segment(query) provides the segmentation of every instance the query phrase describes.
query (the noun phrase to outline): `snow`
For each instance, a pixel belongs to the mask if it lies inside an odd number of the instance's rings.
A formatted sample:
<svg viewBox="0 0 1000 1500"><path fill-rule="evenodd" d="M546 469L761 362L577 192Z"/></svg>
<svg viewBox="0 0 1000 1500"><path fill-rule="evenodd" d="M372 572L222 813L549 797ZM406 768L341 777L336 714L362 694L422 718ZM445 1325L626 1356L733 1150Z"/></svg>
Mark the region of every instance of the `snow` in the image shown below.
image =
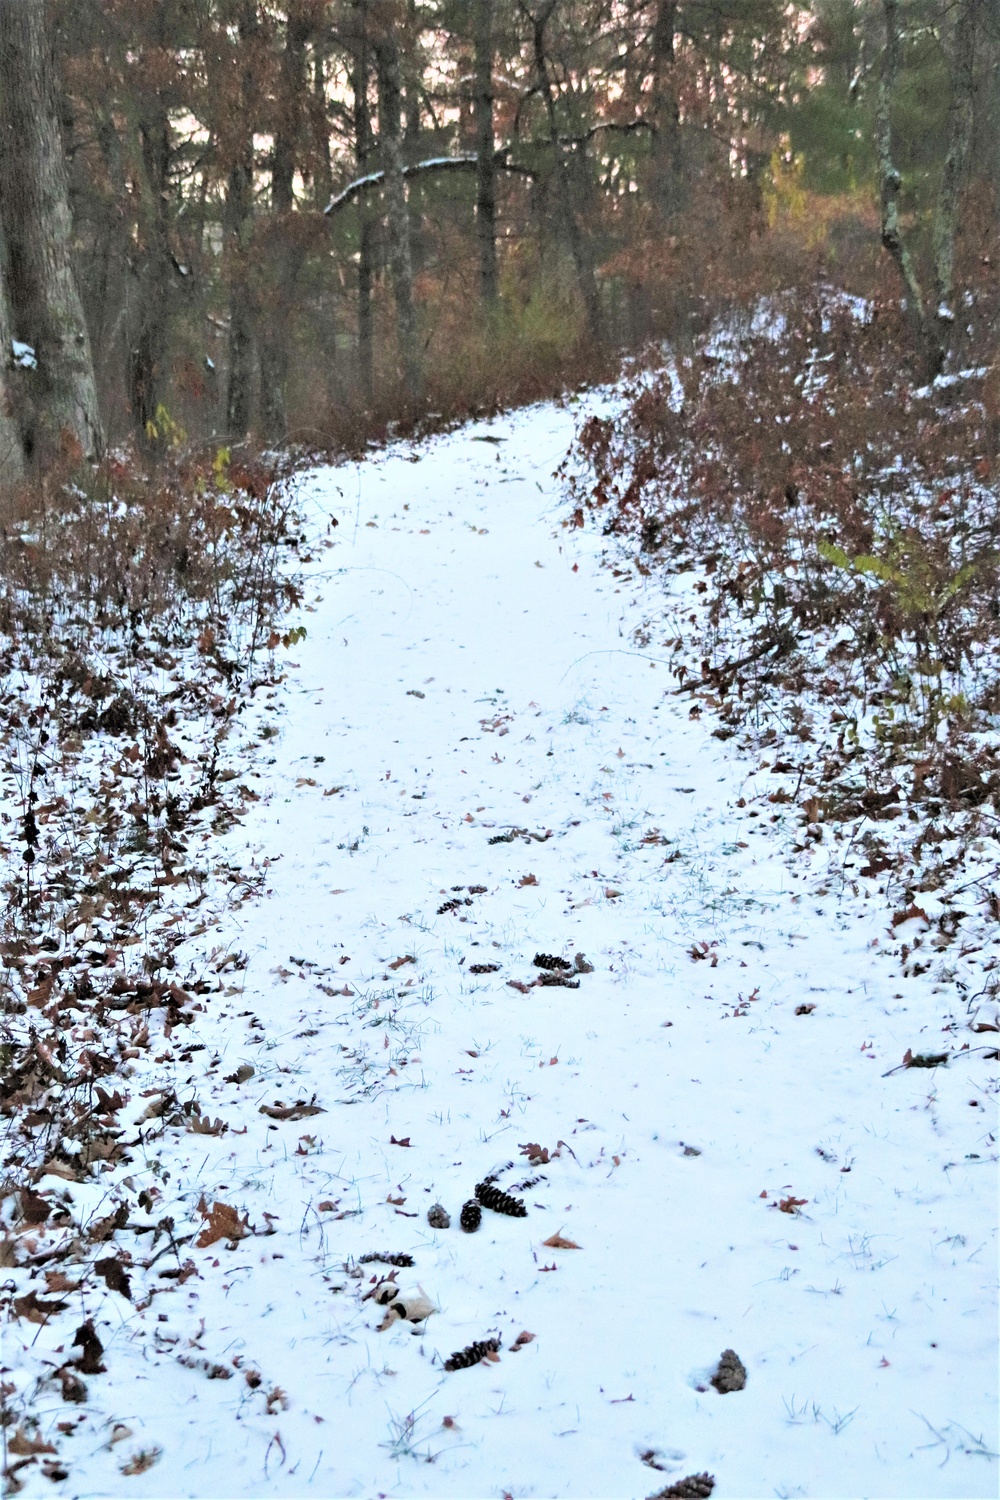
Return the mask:
<svg viewBox="0 0 1000 1500"><path fill-rule="evenodd" d="M37 356L33 347L16 339L12 339L11 348L13 363L18 367L26 369L37 369Z"/></svg>
<svg viewBox="0 0 1000 1500"><path fill-rule="evenodd" d="M144 1142L115 1172L192 1239L140 1276L150 1238L132 1238L136 1285L158 1289L146 1305L111 1291L90 1315L107 1352L75 1434L63 1443L72 1476L56 1484L29 1466L18 1473L29 1494L246 1495L634 1496L707 1469L722 1496L975 1496L996 1494L996 1091L980 1049L935 1069L897 1069L905 1052L952 1051L940 1025L951 1000L925 975L902 979L888 909L789 861L784 830L798 810L769 801L775 781L714 737L659 661L627 644L643 613L663 605L659 583L603 567L600 537L563 526L569 509L553 473L573 438L574 408L542 407L305 477L300 492L318 533L336 516L335 545L313 565L289 682L255 717L280 730L257 749L256 803L224 843L231 861L267 865L268 892L194 942L235 958L228 988L152 1061L136 1059L129 1121ZM356 1260L377 1250L412 1254L397 1283L438 1307L423 1325L377 1329L385 1310L364 1295L391 1267ZM19 1392L31 1386L73 1323L11 1324L3 1354ZM457 1216L478 1181L511 1160L500 1188L528 1179L525 1219L485 1212L479 1232L462 1234ZM220 1136L140 1124L152 1090L170 1085L230 1128ZM201 1195L247 1214L254 1237L197 1247ZM577 988L532 987L537 952L590 960ZM746 1389L721 1396L707 1382L727 1347L747 1366ZM501 1359L446 1374L451 1352L495 1336ZM68 1186L74 1215L102 1213L108 1178ZM259 1109L302 1102L324 1112L283 1121ZM440 1201L453 1226L431 1230L425 1212ZM180 1259L195 1267L187 1279L156 1280ZM532 1142L551 1156L533 1167L521 1148ZM40 1430L67 1411L49 1399ZM556 1234L579 1248L546 1248Z"/></svg>

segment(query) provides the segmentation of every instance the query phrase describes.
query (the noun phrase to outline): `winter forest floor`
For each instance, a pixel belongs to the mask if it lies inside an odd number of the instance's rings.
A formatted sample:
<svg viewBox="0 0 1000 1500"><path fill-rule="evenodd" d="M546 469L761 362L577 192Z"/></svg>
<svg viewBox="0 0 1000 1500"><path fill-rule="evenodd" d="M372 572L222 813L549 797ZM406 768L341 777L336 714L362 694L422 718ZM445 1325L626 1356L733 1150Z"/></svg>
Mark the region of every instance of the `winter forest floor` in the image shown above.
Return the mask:
<svg viewBox="0 0 1000 1500"><path fill-rule="evenodd" d="M315 536L334 538L305 565L304 638L284 681L252 699L233 756L246 793L239 823L212 835L216 860L264 887L239 903L208 899L212 920L174 951L177 976L212 969L217 988L184 1014L150 1008L105 1113L129 1148L105 1170L38 1174L32 1198L6 1201L4 1367L8 1484L26 1494L173 1496L641 1496L707 1472L721 1497L980 1496L996 1494L996 1068L955 989L930 968L903 976L899 947L924 914L896 924L875 879L847 879L844 847L793 850L802 819L793 797L775 797L776 775L691 713L654 646L638 651L632 632L663 609L663 580L619 565L595 531L565 526L572 507L554 473L569 449L579 412L547 405L301 478L297 498ZM485 1178L525 1204L524 1217L483 1208L480 1228L462 1232L459 1212ZM726 1349L746 1367L746 1387L721 1393L710 1382ZM491 1339L494 1357L449 1372L451 1353ZM416 1324L391 1315L393 1302L432 1313ZM998 952L995 921L970 967ZM98 1258L103 1277L80 1284L79 1263ZM428 1225L432 1205L448 1210L450 1228ZM900 1067L906 1052L948 1065Z"/></svg>

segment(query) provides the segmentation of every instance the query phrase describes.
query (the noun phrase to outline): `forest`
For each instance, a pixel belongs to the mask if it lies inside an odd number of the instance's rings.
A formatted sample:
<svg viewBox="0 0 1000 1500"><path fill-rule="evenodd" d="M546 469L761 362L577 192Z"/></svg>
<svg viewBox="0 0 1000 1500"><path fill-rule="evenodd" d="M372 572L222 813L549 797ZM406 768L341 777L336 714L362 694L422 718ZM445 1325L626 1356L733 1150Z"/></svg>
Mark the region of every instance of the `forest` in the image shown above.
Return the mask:
<svg viewBox="0 0 1000 1500"><path fill-rule="evenodd" d="M576 1500L995 1496L1000 1452L996 1281L1000 958L1000 2L973 0L0 0L0 1455L5 1496L441 1496Z"/></svg>
<svg viewBox="0 0 1000 1500"><path fill-rule="evenodd" d="M87 455L124 446L149 461L185 440L338 446L395 423L492 409L611 371L618 356L664 339L692 343L718 313L780 288L823 280L908 306L905 346L934 369L970 342L961 300L993 291L999 123L996 9L990 0L828 1L798 8L767 0L346 0L273 5L247 0L55 0L2 7L4 296L0 316L20 349L4 368L8 474L69 435Z"/></svg>

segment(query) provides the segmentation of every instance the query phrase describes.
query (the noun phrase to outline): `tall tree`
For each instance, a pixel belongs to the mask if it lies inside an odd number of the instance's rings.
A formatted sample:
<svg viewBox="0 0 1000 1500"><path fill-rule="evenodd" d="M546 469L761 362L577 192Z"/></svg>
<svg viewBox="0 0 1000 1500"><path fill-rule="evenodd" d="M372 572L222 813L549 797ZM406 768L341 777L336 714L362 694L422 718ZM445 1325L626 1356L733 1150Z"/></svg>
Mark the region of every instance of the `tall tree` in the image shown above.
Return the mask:
<svg viewBox="0 0 1000 1500"><path fill-rule="evenodd" d="M374 326L373 299L375 224L367 194L362 194L359 201L358 291L357 316L359 374L363 400L370 405L374 396ZM353 0L353 8L351 81L353 97L354 158L358 174L367 174L370 168L374 146L369 91L371 56L368 0Z"/></svg>
<svg viewBox="0 0 1000 1500"><path fill-rule="evenodd" d="M311 7L302 0L292 0L288 7L283 48L278 79L271 165L271 219L266 244L269 251L266 273L269 294L260 327L260 401L262 434L270 443L284 439L287 429L285 394L289 365L289 345L295 281L302 263L302 244L295 234L294 211L294 178L306 109L306 48L313 26Z"/></svg>
<svg viewBox="0 0 1000 1500"><path fill-rule="evenodd" d="M399 6L390 0L382 0L379 17L380 23L375 45L378 92L378 142L385 177L384 194L390 269L392 277L398 338L405 386L409 395L414 396L419 392L421 380L420 357L414 299L409 217L402 157L402 95L399 52L396 31Z"/></svg>
<svg viewBox="0 0 1000 1500"><path fill-rule="evenodd" d="M5 288L0 274L0 486L14 483L22 477L24 471L21 438L13 415L14 407L10 364L11 342L10 319Z"/></svg>
<svg viewBox="0 0 1000 1500"><path fill-rule="evenodd" d="M241 0L237 15L237 32L240 45L236 59L239 79L235 118L227 121L224 153L228 167L226 208L227 232L227 274L230 316L226 427L229 439L239 441L247 436L252 418L256 310L251 249L254 209L254 122L256 42L261 28L255 0Z"/></svg>
<svg viewBox="0 0 1000 1500"><path fill-rule="evenodd" d="M494 58L493 22L494 0L472 0L475 77L475 131L477 158L477 187L476 206L480 285L481 296L486 307L491 309L498 301L499 289L496 240L496 188L497 174L495 158L493 68Z"/></svg>
<svg viewBox="0 0 1000 1500"><path fill-rule="evenodd" d="M23 432L26 455L43 457L68 434L88 457L98 456L103 442L90 340L71 259L73 234L50 43L46 27L45 0L0 0L0 211L8 258L8 289L15 334L34 349L38 367L33 373L33 397Z"/></svg>
<svg viewBox="0 0 1000 1500"><path fill-rule="evenodd" d="M960 190L972 136L976 48L979 29L986 10L985 0L960 0L956 14L952 47L947 149L936 210L933 234L934 276L938 320L951 324L955 320L952 306L955 241ZM994 8L994 16L1000 20L1000 9Z"/></svg>

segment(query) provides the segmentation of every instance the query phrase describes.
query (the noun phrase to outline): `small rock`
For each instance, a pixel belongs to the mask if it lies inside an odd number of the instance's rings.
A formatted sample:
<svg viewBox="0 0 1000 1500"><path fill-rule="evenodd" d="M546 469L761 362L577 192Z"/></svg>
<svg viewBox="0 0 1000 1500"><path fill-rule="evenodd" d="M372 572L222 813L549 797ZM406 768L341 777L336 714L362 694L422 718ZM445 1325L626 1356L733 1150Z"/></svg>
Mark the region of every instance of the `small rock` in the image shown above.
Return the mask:
<svg viewBox="0 0 1000 1500"><path fill-rule="evenodd" d="M733 1349L727 1349L722 1352L716 1371L711 1378L711 1385L718 1391L723 1394L741 1390L746 1386L747 1374L746 1369L739 1357Z"/></svg>
<svg viewBox="0 0 1000 1500"><path fill-rule="evenodd" d="M436 1202L427 1212L427 1220L431 1227L438 1229L446 1229L450 1227L450 1216L443 1206Z"/></svg>

